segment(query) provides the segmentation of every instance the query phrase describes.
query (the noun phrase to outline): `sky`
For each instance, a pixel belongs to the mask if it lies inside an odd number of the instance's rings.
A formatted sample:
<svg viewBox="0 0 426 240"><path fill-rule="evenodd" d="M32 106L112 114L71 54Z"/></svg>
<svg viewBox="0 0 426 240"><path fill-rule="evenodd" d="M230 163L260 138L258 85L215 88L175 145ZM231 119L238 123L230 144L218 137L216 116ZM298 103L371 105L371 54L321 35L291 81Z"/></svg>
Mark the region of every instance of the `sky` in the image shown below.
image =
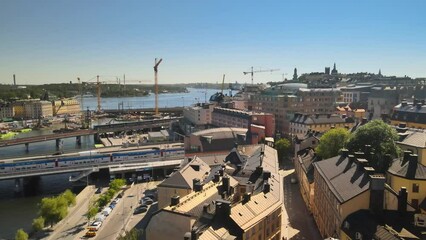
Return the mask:
<svg viewBox="0 0 426 240"><path fill-rule="evenodd" d="M226 75L225 82L250 82L250 76L242 74L253 66L255 70L280 69L273 72L254 73L254 82L281 81L283 77L291 79L295 67L299 73L320 72L327 66L332 67L335 61L338 72L377 72L380 68L383 75L426 77L426 0L322 0L275 1L229 0L142 0L138 1L76 0L0 0L0 83L11 84L15 73L18 84L38 84L77 81L78 76L84 81L92 81L96 75L100 75L102 81L114 81L126 74L126 82L154 83L154 58L164 59L159 66L159 83L222 82L222 74Z"/></svg>

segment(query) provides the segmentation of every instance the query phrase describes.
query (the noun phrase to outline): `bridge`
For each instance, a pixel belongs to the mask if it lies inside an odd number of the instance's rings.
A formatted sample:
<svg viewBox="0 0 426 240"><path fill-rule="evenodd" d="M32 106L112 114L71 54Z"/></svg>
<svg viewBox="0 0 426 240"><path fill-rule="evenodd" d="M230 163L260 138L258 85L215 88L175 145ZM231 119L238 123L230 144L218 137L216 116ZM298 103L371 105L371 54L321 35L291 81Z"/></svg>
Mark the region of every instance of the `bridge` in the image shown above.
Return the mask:
<svg viewBox="0 0 426 240"><path fill-rule="evenodd" d="M15 145L24 144L28 145L30 143L40 142L53 140L57 140L57 141L64 138L77 137L85 136L90 135L96 134L97 132L93 130L76 130L76 131L64 133L56 133L38 136L29 137L23 138L18 138L5 140L1 140L0 143L0 147L11 146Z"/></svg>
<svg viewBox="0 0 426 240"><path fill-rule="evenodd" d="M132 113L155 113L155 108L137 108L133 109L106 109L102 111L109 114ZM182 113L183 111L183 107L171 107L167 108L162 108L158 110L162 113Z"/></svg>
<svg viewBox="0 0 426 240"><path fill-rule="evenodd" d="M146 120L135 122L119 123L103 125L98 125L93 127L93 131L94 129L98 134L100 133L113 132L118 132L148 128L148 129L162 127L168 127L172 124L179 121L183 117L172 117L174 118L162 119Z"/></svg>
<svg viewBox="0 0 426 240"><path fill-rule="evenodd" d="M44 169L34 169L23 171L7 173L0 173L0 180L13 179L17 179L27 177L47 175L82 171L89 174L93 172L97 172L100 169L109 169L109 171L114 173L121 172L138 169L143 170L148 170L161 168L166 167L176 167L180 165L185 158L181 157L179 158L172 158L165 160L147 161L146 159L117 162L100 163L95 165L85 165L65 167L60 167ZM78 178L80 177L85 174L81 174L76 177ZM69 178L71 181L76 179Z"/></svg>
<svg viewBox="0 0 426 240"><path fill-rule="evenodd" d="M163 127L168 127L172 124L179 121L183 117L174 117L176 118L161 119L147 120L135 122L119 123L115 124L99 125L93 127L93 129L83 130L78 130L70 132L64 133L56 133L38 136L29 137L25 138L20 138L4 140L0 140L0 147L12 146L14 145L25 144L28 151L28 147L30 143L41 142L45 141L56 140L56 146L59 147L60 139L66 138L77 137L77 143L81 143L81 136L93 135L97 138L100 133L114 132L131 131L129 130L149 129Z"/></svg>

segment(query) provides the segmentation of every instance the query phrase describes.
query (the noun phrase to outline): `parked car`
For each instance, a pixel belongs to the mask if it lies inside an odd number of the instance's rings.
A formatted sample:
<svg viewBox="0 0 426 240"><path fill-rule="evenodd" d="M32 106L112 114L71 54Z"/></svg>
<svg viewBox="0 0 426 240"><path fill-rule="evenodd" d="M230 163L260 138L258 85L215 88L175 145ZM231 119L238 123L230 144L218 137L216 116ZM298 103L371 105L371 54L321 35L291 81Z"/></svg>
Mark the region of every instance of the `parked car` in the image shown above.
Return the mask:
<svg viewBox="0 0 426 240"><path fill-rule="evenodd" d="M101 228L102 222L95 222L93 223L89 226L89 230L91 231L95 231L99 230L100 226Z"/></svg>
<svg viewBox="0 0 426 240"><path fill-rule="evenodd" d="M147 194L146 193L145 198L148 198L154 201L155 201L156 197L152 194Z"/></svg>
<svg viewBox="0 0 426 240"><path fill-rule="evenodd" d="M152 199L148 198L144 198L142 202L148 205L150 205L154 203L154 201Z"/></svg>
<svg viewBox="0 0 426 240"><path fill-rule="evenodd" d="M113 201L113 203L117 204L120 200L120 198L115 198Z"/></svg>
<svg viewBox="0 0 426 240"><path fill-rule="evenodd" d="M112 209L109 207L105 208L104 208L102 212L103 215L107 216L111 213Z"/></svg>
<svg viewBox="0 0 426 240"><path fill-rule="evenodd" d="M96 192L94 193L99 194L102 192L102 187L98 187L100 188L97 188Z"/></svg>
<svg viewBox="0 0 426 240"><path fill-rule="evenodd" d="M96 232L94 231L90 231L90 229L87 233L86 231L85 237L90 237L88 238L95 237L96 236Z"/></svg>
<svg viewBox="0 0 426 240"><path fill-rule="evenodd" d="M138 214L146 212L148 209L149 208L142 206L137 207L134 211L134 214Z"/></svg>
<svg viewBox="0 0 426 240"><path fill-rule="evenodd" d="M112 209L114 209L116 205L117 204L112 203L108 206Z"/></svg>

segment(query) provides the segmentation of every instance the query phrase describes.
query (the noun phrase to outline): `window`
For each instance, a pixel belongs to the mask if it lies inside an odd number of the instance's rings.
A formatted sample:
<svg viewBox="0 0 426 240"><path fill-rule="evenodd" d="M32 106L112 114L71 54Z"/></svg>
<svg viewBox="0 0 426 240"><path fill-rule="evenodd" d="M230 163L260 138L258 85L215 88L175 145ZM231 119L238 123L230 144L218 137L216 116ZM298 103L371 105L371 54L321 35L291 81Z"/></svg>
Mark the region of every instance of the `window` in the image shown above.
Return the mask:
<svg viewBox="0 0 426 240"><path fill-rule="evenodd" d="M414 182L412 186L412 190L414 193L418 193L419 191L419 184L415 183Z"/></svg>

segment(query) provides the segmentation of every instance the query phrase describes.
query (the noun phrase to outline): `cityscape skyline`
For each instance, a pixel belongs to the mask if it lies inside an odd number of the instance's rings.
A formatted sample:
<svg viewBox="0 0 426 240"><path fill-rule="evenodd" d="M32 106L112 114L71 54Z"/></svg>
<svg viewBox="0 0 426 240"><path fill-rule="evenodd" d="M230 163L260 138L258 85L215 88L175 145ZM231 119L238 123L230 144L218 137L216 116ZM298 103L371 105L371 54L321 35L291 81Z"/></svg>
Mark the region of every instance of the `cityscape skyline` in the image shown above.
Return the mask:
<svg viewBox="0 0 426 240"><path fill-rule="evenodd" d="M424 29L426 19L421 12L426 5L423 1L373 1L329 1L325 2L305 1L296 3L273 1L267 3L239 1L227 2L168 1L150 2L128 1L124 4L112 1L77 1L61 2L53 1L33 2L25 1L2 1L0 11L0 84L12 84L15 73L19 84L37 84L76 81L79 76L84 82L96 75L114 76L126 74L127 80L150 80L149 84L154 83L153 64L156 57L163 58L163 62L159 68L159 84L202 82L216 83L222 81L222 74L226 74L226 82L250 82L250 76L242 74L253 66L257 69L281 69L279 71L254 75L254 82L281 81L283 76L291 80L295 66L299 74L324 71L324 67L332 67L336 61L338 71L343 73L362 72L377 73L381 68L383 75L425 77L423 67L426 63L426 46L420 41L426 37Z"/></svg>

